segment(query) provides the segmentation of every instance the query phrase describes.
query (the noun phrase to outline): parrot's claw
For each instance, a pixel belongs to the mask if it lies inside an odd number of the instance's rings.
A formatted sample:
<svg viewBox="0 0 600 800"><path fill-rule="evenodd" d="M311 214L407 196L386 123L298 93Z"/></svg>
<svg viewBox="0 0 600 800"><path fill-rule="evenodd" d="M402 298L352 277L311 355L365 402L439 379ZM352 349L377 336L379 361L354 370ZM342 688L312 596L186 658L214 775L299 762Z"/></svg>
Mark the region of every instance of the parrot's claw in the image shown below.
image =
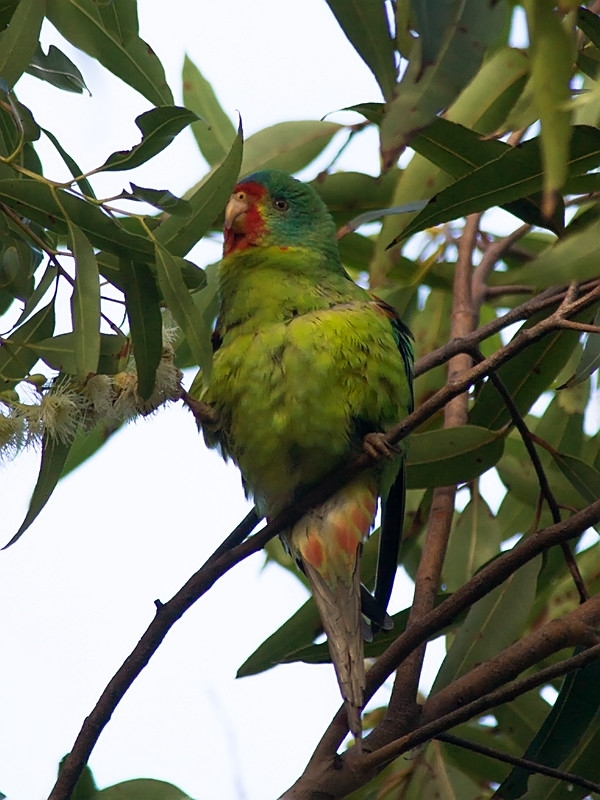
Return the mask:
<svg viewBox="0 0 600 800"><path fill-rule="evenodd" d="M387 442L385 438L385 434L380 432L372 432L365 435L362 445L363 451L373 459L378 460L385 458L391 459L400 452L399 448Z"/></svg>
<svg viewBox="0 0 600 800"><path fill-rule="evenodd" d="M213 428L217 428L219 424L219 416L215 409L210 405L202 401L196 399L184 390L181 394L181 398L185 404L193 414L199 427L207 425Z"/></svg>

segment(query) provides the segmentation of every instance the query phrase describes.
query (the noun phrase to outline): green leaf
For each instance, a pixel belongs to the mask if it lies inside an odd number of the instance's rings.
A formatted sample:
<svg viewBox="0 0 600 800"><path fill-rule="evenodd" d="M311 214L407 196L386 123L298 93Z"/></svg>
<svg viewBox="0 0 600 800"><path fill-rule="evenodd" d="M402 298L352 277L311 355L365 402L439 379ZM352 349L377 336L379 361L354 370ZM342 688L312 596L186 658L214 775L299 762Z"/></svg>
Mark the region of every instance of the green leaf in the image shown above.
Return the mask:
<svg viewBox="0 0 600 800"><path fill-rule="evenodd" d="M66 152L57 138L51 131L42 128L43 133L48 137L60 155L67 166L80 189L82 193L88 197L94 198L96 197L92 187L87 178L83 177L83 172L73 158Z"/></svg>
<svg viewBox="0 0 600 800"><path fill-rule="evenodd" d="M51 439L44 433L42 444L41 464L37 481L32 494L28 510L21 525L15 534L3 549L15 543L30 526L37 517L48 501L58 482L72 443Z"/></svg>
<svg viewBox="0 0 600 800"><path fill-rule="evenodd" d="M155 385L156 371L161 359L162 351L162 316L160 308L160 299L154 276L148 265L121 259L119 265L124 288L127 313L129 321L138 381L137 389L142 399L147 400L151 395Z"/></svg>
<svg viewBox="0 0 600 800"><path fill-rule="evenodd" d="M68 41L97 60L110 71L145 97L156 106L173 104L173 96L166 82L163 66L151 47L139 37L136 0L121 0L117 3L97 3L92 0L47 0L47 15L49 20Z"/></svg>
<svg viewBox="0 0 600 800"><path fill-rule="evenodd" d="M543 558L539 556L520 568L502 584L472 606L465 620L457 631L455 638L441 666L431 691L431 697L479 664L490 659L515 642L521 637L535 598L536 582Z"/></svg>
<svg viewBox="0 0 600 800"><path fill-rule="evenodd" d="M174 195L169 191L165 189L156 189L137 186L136 184L130 183L131 193L124 192L123 196L129 199L133 199L148 203L158 208L171 214L191 214L190 204L185 200Z"/></svg>
<svg viewBox="0 0 600 800"><path fill-rule="evenodd" d="M240 126L238 134L228 154L221 164L204 179L187 199L190 209L190 215L183 218L179 216L172 216L160 225L154 232L156 239L174 255L185 256L209 229L226 205L239 175L243 149L242 138L242 130Z"/></svg>
<svg viewBox="0 0 600 800"><path fill-rule="evenodd" d="M70 450L61 473L61 479L73 471L83 463L90 458L102 447L113 434L122 427L122 423L115 421L101 421L94 426L91 430L78 430L75 436Z"/></svg>
<svg viewBox="0 0 600 800"><path fill-rule="evenodd" d="M448 14L442 44L437 47L436 59L432 63L427 41L417 40L411 51L409 64L397 88L395 98L389 104L386 115L381 125L381 150L384 169L393 165L404 147L416 132L425 127L438 112L449 106L480 68L488 45L496 39L498 30L504 26L508 8L504 3L483 3L479 0L466 0L460 3L454 3L452 15ZM427 48L424 55L423 46Z"/></svg>
<svg viewBox="0 0 600 800"><path fill-rule="evenodd" d="M545 200L544 207L546 211L552 210L554 202L553 194L563 186L568 172L568 157L571 126L570 86L574 44L571 33L553 9L554 4L537 0L524 0L529 32L529 50L531 62L531 87L541 124L541 145L544 174L543 187Z"/></svg>
<svg viewBox="0 0 600 800"><path fill-rule="evenodd" d="M582 460L571 455L557 452L553 452L552 455L556 464L564 475L587 503L594 503L600 496L600 473L589 464Z"/></svg>
<svg viewBox="0 0 600 800"><path fill-rule="evenodd" d="M77 367L76 360L76 335L72 333L65 333L37 341L31 345L36 352L51 368L70 374L76 374ZM111 375L123 371L129 352L129 343L126 336L100 333L100 354L96 373Z"/></svg>
<svg viewBox="0 0 600 800"><path fill-rule="evenodd" d="M244 154L240 174L245 175L264 169L279 169L292 173L298 172L312 162L323 150L331 140L344 127L336 123L311 120L299 120L279 123L259 131L248 138L244 146Z"/></svg>
<svg viewBox="0 0 600 800"><path fill-rule="evenodd" d="M476 132L443 118L436 118L436 120L415 136L411 142L411 147L453 177L459 179L476 169L494 161L511 150L511 146L494 139L483 139ZM559 234L564 226L564 204L561 199L550 219L542 213L542 195L538 193L528 197L503 204L503 208L529 223L541 227L547 227Z"/></svg>
<svg viewBox="0 0 600 800"><path fill-rule="evenodd" d="M551 711L524 754L524 758L580 775L594 781L600 780L600 761L598 757L600 742L600 662L596 661L566 676L558 697ZM498 790L501 797L510 800L521 798L525 800L566 800L570 798L578 799L589 796L589 790L540 775L534 775L516 766Z"/></svg>
<svg viewBox="0 0 600 800"><path fill-rule="evenodd" d="M27 375L38 359L34 346L39 341L51 335L54 328L54 304L49 304L38 312L26 322L13 331L10 338L0 340L0 391L14 388L14 385Z"/></svg>
<svg viewBox="0 0 600 800"><path fill-rule="evenodd" d="M532 262L523 267L503 273L495 273L490 284L500 285L525 283L539 289L575 281L584 281L595 278L599 275L598 262L600 251L599 233L600 229L600 219L586 227L567 236L545 251Z"/></svg>
<svg viewBox="0 0 600 800"><path fill-rule="evenodd" d="M151 110L140 115L135 119L136 124L142 134L142 139L140 143L127 151L118 151L110 155L104 163L96 171L112 171L132 169L145 163L166 148L183 129L192 122L198 119L195 113L185 108L176 106L162 106Z"/></svg>
<svg viewBox="0 0 600 800"><path fill-rule="evenodd" d="M485 210L495 205L502 205L532 194L542 189L543 173L539 138L535 138L511 149L494 161L490 162L459 179L454 183L434 196L427 207L407 226L401 236L394 239L393 244L421 230L468 214ZM581 175L600 164L600 130L587 126L575 126L573 130L568 167L568 175Z"/></svg>
<svg viewBox="0 0 600 800"><path fill-rule="evenodd" d="M520 413L525 414L537 399L552 383L578 343L578 332L565 330L552 332L527 347L508 362L500 367L497 373L509 392ZM475 425L484 425L490 429L497 430L510 422L511 416L502 399L491 382L487 380L483 385L469 414L469 423ZM543 317L539 315L527 321L523 327L530 328Z"/></svg>
<svg viewBox="0 0 600 800"><path fill-rule="evenodd" d="M81 230L69 222L69 231L76 267L75 283L71 300L71 309L74 337L75 360L76 374L80 380L84 380L90 374L96 373L100 354L100 288L98 267L92 246Z"/></svg>
<svg viewBox="0 0 600 800"><path fill-rule="evenodd" d="M237 671L236 678L258 674L280 664L301 661L305 663L331 663L331 658L327 643L313 644L314 639L321 634L323 630L319 614L313 599L309 598L283 625L262 643ZM365 642L365 658L377 658L405 630L411 608L406 608L392 617L394 627L388 631L380 631L372 642ZM446 592L436 595L436 606L449 596Z"/></svg>
<svg viewBox="0 0 600 800"><path fill-rule="evenodd" d="M504 436L485 428L468 425L457 428L432 431L411 435L407 458L407 484L409 489L453 485L472 480L496 464L502 455Z"/></svg>
<svg viewBox="0 0 600 800"><path fill-rule="evenodd" d="M390 100L393 96L396 80L395 53L385 6L378 0L326 0L328 5L348 39L374 75L385 99Z"/></svg>
<svg viewBox="0 0 600 800"><path fill-rule="evenodd" d="M240 667L236 674L237 678L245 677L257 674L273 667L287 659L296 651L310 645L316 636L323 632L319 614L313 599L310 598L276 631L264 641Z"/></svg>
<svg viewBox="0 0 600 800"><path fill-rule="evenodd" d="M81 73L75 64L61 51L52 44L46 55L39 43L37 49L26 72L60 89L71 92L82 93L87 87Z"/></svg>
<svg viewBox="0 0 600 800"><path fill-rule="evenodd" d="M207 380L212 367L211 327L207 326L200 311L195 304L186 286L181 273L181 259L171 254L159 241L155 241L156 265L159 286L164 299L175 320L184 333L192 354Z"/></svg>
<svg viewBox="0 0 600 800"><path fill-rule="evenodd" d="M8 27L0 33L0 78L5 82L11 89L27 68L35 53L38 43L42 22L44 18L45 4L44 0L20 0L13 13Z"/></svg>
<svg viewBox="0 0 600 800"><path fill-rule="evenodd" d="M0 198L19 213L45 227L64 235L68 233L67 217L80 228L94 246L114 254L127 256L139 260L151 260L153 251L151 243L145 237L128 231L113 218L96 206L62 189L55 189L45 182L27 178L0 180Z"/></svg>
<svg viewBox="0 0 600 800"><path fill-rule="evenodd" d="M529 455L517 433L513 433L506 439L504 455L496 466L499 477L514 498L529 506L529 515L521 516L521 521L529 528L534 522L533 512L538 508L540 496L539 480L531 462ZM559 505L576 509L582 508L585 504L580 495L555 464L550 454L540 448L538 455L554 496ZM552 524L544 503L543 518L538 525Z"/></svg>
<svg viewBox="0 0 600 800"><path fill-rule="evenodd" d="M27 300L23 309L17 321L16 325L21 325L35 310L51 286L53 282L57 280L58 272L57 267L53 264L49 262L41 278L36 287Z"/></svg>
<svg viewBox="0 0 600 800"><path fill-rule="evenodd" d="M100 791L94 796L94 800L192 800L189 796L172 784L160 780L144 778L139 778L122 782L106 788Z"/></svg>
<svg viewBox="0 0 600 800"><path fill-rule="evenodd" d="M449 592L453 592L468 581L480 567L499 553L502 539L502 532L496 518L483 498L478 492L474 490L471 500L457 518L450 535L443 570L443 583Z"/></svg>
<svg viewBox="0 0 600 800"><path fill-rule="evenodd" d="M473 80L465 89L445 114L449 120L463 124L484 135L494 132L503 122L510 107L521 89L529 69L528 60L524 53L513 48L503 48L489 57ZM416 153L403 171L394 193L392 204L398 205L418 199L429 198L452 182L450 177ZM383 221L381 233L376 242L375 253L370 270L372 289L386 282L388 274L395 264L396 253L386 252L385 245L393 239L400 240L401 233L411 221L411 217L388 217Z"/></svg>
<svg viewBox="0 0 600 800"><path fill-rule="evenodd" d="M222 108L211 85L204 77L192 61L186 55L182 72L183 92L183 101L185 106L197 114L200 119L192 124L191 128L201 153L212 168L226 157L232 146L236 136L236 129L228 116Z"/></svg>

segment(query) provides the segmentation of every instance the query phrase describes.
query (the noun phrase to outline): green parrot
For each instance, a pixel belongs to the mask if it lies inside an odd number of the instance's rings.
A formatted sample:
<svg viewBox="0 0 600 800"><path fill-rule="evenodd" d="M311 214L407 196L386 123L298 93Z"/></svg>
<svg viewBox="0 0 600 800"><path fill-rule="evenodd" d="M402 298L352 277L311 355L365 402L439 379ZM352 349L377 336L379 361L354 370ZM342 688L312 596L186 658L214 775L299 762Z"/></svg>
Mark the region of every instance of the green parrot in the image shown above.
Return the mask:
<svg viewBox="0 0 600 800"><path fill-rule="evenodd" d="M371 618L375 630L390 623L385 611L395 575L404 504L404 467L402 450L386 447L381 435L413 409L411 334L392 308L354 283L341 264L333 219L315 191L281 170L263 170L241 181L235 188L225 211L224 254L219 270L220 309L213 339L215 351L212 374L202 398L212 409L217 423L203 425L205 442L238 464L247 495L252 495L260 512L271 519L360 450L384 457L280 535L283 543L307 578L318 607L346 709L350 730L359 744L365 680L362 612ZM360 585L360 550L373 525L379 496L382 500L382 528L374 598Z"/></svg>

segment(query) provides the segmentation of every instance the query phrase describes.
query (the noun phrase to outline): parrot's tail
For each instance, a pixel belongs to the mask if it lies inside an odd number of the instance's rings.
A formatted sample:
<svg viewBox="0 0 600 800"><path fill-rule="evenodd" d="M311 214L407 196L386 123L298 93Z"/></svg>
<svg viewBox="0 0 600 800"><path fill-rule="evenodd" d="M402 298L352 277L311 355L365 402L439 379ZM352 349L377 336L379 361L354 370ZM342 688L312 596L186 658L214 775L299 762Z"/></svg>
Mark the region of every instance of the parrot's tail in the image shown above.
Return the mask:
<svg viewBox="0 0 600 800"><path fill-rule="evenodd" d="M310 584L320 615L347 712L349 729L361 747L361 713L364 701L365 677L363 646L363 622L361 614L361 590L359 564L361 545L368 535L376 513L378 481L376 473L363 473L352 482L338 491L322 505L310 511L284 536L291 552L301 564Z"/></svg>
<svg viewBox="0 0 600 800"><path fill-rule="evenodd" d="M326 635L329 649L346 710L349 729L355 739L357 746L361 747L362 733L361 714L364 702L365 678L360 593L360 578L357 564L351 584L347 584L340 581L333 587L327 584L319 574L309 564L305 564L305 572L309 581L321 618Z"/></svg>

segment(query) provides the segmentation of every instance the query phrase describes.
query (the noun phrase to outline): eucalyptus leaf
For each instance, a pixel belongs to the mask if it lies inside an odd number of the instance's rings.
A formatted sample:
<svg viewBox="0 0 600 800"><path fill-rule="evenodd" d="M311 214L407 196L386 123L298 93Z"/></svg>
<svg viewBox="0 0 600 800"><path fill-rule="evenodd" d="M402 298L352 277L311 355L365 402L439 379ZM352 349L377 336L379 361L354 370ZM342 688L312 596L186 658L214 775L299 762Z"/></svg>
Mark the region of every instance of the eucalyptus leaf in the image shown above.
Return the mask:
<svg viewBox="0 0 600 800"><path fill-rule="evenodd" d="M97 3L92 0L47 0L47 15L49 20L68 41L97 60L110 71L145 97L156 106L173 104L173 97L165 79L164 69L158 57L151 47L139 37L136 0L121 0L117 3Z"/></svg>
<svg viewBox="0 0 600 800"><path fill-rule="evenodd" d="M198 119L196 114L183 107L171 106L165 106L153 109L138 116L135 121L142 134L142 141L129 150L116 152L109 156L101 167L95 171L110 171L132 169L145 163L166 148L181 131L192 122Z"/></svg>

